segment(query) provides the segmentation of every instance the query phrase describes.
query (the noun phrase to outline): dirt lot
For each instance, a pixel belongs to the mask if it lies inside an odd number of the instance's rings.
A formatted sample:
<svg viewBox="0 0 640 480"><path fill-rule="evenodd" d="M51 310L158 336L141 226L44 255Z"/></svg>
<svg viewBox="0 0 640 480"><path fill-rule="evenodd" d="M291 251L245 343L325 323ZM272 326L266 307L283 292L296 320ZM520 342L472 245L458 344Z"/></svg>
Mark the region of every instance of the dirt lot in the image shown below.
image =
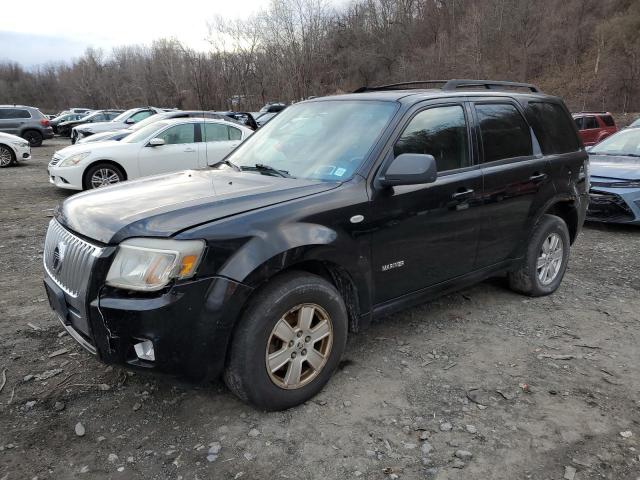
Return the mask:
<svg viewBox="0 0 640 480"><path fill-rule="evenodd" d="M640 229L587 226L573 250L569 269L561 289L549 298L529 299L510 292L498 278L389 318L350 339L346 359L332 381L317 398L296 409L280 413L261 413L239 402L220 384L195 386L170 378L134 374L100 364L65 335L47 304L41 282L42 244L51 209L68 195L47 184L46 163L62 142L56 139L35 150L33 161L0 172L0 386L6 368L6 383L0 392L0 480L89 478L202 479L414 479L640 479Z"/></svg>

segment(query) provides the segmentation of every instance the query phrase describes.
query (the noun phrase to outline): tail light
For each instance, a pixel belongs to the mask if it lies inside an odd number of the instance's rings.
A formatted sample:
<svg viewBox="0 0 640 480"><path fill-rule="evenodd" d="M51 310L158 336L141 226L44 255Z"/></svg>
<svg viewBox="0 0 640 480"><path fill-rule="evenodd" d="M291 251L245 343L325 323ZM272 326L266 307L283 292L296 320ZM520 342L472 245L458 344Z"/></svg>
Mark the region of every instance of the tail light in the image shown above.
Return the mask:
<svg viewBox="0 0 640 480"><path fill-rule="evenodd" d="M50 121L48 119L44 119L44 118L40 120L40 124L45 127L48 127L50 125Z"/></svg>

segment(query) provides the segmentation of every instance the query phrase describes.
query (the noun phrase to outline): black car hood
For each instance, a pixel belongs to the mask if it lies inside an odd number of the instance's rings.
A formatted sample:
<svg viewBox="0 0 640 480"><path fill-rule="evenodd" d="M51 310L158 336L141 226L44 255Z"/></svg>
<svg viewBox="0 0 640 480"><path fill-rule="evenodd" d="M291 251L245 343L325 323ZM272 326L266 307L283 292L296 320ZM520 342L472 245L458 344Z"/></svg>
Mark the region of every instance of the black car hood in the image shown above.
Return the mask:
<svg viewBox="0 0 640 480"><path fill-rule="evenodd" d="M168 237L188 228L233 215L321 192L337 187L339 183L324 182L312 180L276 177L245 172L240 173L217 170L189 170L165 175L149 177L75 195L64 201L55 212L57 220L71 230L81 235L106 244L118 243L127 238L138 236Z"/></svg>
<svg viewBox="0 0 640 480"><path fill-rule="evenodd" d="M640 157L601 155L590 155L590 171L591 177L596 177L607 178L615 180L640 180Z"/></svg>

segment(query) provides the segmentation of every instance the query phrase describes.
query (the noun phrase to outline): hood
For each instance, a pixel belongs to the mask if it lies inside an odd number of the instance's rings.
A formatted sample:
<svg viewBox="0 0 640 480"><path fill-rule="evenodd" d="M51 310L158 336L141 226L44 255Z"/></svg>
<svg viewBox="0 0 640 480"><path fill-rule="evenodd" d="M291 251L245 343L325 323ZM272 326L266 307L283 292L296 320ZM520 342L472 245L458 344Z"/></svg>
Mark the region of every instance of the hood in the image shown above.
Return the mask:
<svg viewBox="0 0 640 480"><path fill-rule="evenodd" d="M81 143L77 143L66 147L61 149L54 152L54 155L64 158L68 157L77 153L89 151L94 152L104 148L108 148L117 145L126 145L119 141L109 140L93 144Z"/></svg>
<svg viewBox="0 0 640 480"><path fill-rule="evenodd" d="M234 215L336 188L340 183L275 177L246 172L240 173L217 170L188 170L164 175L149 177L75 195L64 201L56 210L56 217L60 223L80 234L106 244L116 244L129 237L142 236L169 237L188 228Z"/></svg>
<svg viewBox="0 0 640 480"><path fill-rule="evenodd" d="M590 173L592 178L597 177L621 180L640 180L640 157L599 155L590 155Z"/></svg>
<svg viewBox="0 0 640 480"><path fill-rule="evenodd" d="M4 140L10 142L15 142L24 143L27 141L22 138L16 135L9 134L0 132L0 140Z"/></svg>

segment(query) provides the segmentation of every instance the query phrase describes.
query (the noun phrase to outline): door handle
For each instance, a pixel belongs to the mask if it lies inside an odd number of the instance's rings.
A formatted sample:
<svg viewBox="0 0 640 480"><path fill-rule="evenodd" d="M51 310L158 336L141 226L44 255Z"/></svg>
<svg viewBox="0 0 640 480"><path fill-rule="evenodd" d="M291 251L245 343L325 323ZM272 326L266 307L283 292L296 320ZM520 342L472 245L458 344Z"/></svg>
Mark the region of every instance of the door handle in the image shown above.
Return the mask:
<svg viewBox="0 0 640 480"><path fill-rule="evenodd" d="M539 173L537 172L530 176L529 179L530 181L537 182L541 181L547 178L547 174L543 173Z"/></svg>
<svg viewBox="0 0 640 480"><path fill-rule="evenodd" d="M455 200L464 200L471 196L474 192L474 190L472 189L464 189L466 190L459 191L453 194L452 195L452 199Z"/></svg>
<svg viewBox="0 0 640 480"><path fill-rule="evenodd" d="M194 152L197 151L193 148L187 148L183 151L186 152Z"/></svg>

